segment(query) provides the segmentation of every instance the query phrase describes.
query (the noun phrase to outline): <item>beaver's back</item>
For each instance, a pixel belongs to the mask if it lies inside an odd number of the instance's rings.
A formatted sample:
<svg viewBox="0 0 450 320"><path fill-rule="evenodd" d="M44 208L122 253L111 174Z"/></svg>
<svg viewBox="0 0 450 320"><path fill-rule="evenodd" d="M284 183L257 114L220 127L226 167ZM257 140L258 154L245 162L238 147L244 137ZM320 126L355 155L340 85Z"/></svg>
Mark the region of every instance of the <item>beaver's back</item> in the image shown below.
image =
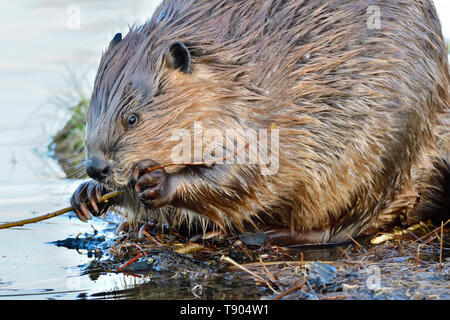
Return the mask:
<svg viewBox="0 0 450 320"><path fill-rule="evenodd" d="M196 63L208 65L219 77L235 82L250 98L244 110L230 104L231 111L239 116L239 122L248 127L269 126L273 121L280 130L281 157L280 162L279 183L275 183L278 195L291 199L296 218L293 226L291 217L281 214L282 220L299 230L335 225L340 229L349 224L354 231L388 207L393 196L400 198L406 185L414 184L409 177L412 167L430 162L420 155L434 148L434 126L449 104L449 78L447 57L436 12L430 1L397 0L393 1L265 1L168 1L156 15L159 20L167 19L168 36L186 42L197 58ZM410 200L397 206L398 212L413 205L417 201L409 195ZM370 21L375 11L368 9L380 10L379 26ZM439 153L430 158L439 158Z"/></svg>

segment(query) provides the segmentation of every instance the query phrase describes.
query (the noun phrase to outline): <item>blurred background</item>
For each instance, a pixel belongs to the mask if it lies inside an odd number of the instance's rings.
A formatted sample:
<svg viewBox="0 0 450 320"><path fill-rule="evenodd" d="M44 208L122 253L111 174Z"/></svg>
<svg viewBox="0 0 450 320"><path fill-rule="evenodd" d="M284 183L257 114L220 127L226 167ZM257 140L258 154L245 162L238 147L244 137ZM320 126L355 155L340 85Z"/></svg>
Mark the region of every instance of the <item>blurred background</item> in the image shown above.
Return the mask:
<svg viewBox="0 0 450 320"><path fill-rule="evenodd" d="M82 128L76 116L81 115L88 99L102 52L117 31L126 33L130 25L144 23L160 1L144 0L19 0L15 1L2 1L0 15L0 223L19 220L54 211L68 206L70 195L80 182L67 178L59 163L49 156L55 151L53 145L49 147L54 136L68 123L73 125L67 133L75 135L66 137L65 142L75 143L65 147L74 151L82 145L76 143ZM126 287L130 280L121 275L109 275L96 280L81 274L80 266L90 263L86 250L70 250L50 244L56 241L106 228L109 225L98 219L83 224L70 213L60 217L16 228L0 230L0 299L37 299L48 298L71 299L84 296L86 292L108 292Z"/></svg>
<svg viewBox="0 0 450 320"><path fill-rule="evenodd" d="M63 127L70 116L69 108L78 103L84 94L88 98L101 55L116 32L126 33L130 24L143 24L160 1L138 0L125 1L79 0L21 0L2 2L0 17L1 32L0 37L0 106L1 110L0 125L0 186L10 183L30 183L31 181L64 176L59 167L37 155L36 152L45 152L52 136Z"/></svg>

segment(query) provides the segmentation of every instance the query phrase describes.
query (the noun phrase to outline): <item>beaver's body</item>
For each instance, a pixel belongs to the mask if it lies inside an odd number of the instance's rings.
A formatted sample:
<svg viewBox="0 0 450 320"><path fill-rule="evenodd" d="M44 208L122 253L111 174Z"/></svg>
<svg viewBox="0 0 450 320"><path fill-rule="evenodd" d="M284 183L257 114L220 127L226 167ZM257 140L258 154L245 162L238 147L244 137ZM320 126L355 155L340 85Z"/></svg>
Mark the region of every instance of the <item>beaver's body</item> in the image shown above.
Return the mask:
<svg viewBox="0 0 450 320"><path fill-rule="evenodd" d="M449 65L438 18L432 3L426 0L364 1L343 0L297 1L262 0L254 1L169 0L163 2L149 22L130 31L124 39L116 37L101 60L88 115L87 138L88 172L109 188L125 191L120 203L131 208L128 219L134 222L161 216L173 222L198 217L203 224L211 222L225 230L240 231L256 227L277 227L280 242L340 242L372 226L383 227L397 221L412 222L428 213L447 210L449 195ZM266 129L274 125L279 131L279 168L276 174L263 176L259 166L247 164L200 166L183 165L149 172L144 169L157 164L172 164L171 153L178 142L171 135L182 128L192 132L196 120L203 128ZM74 194L72 204L81 217L89 215L80 203L104 188L95 183L87 183ZM381 12L380 25L370 24L374 12Z"/></svg>

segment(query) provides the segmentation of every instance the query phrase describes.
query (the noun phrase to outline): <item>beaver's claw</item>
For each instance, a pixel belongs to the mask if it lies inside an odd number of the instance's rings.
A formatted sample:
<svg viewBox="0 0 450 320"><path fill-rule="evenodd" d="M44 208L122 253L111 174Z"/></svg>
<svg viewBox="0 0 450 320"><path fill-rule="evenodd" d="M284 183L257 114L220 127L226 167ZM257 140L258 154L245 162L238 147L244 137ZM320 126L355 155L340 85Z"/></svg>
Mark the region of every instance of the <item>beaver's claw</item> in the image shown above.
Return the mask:
<svg viewBox="0 0 450 320"><path fill-rule="evenodd" d="M170 201L168 194L168 177L166 171L162 168L155 170L149 171L149 169L157 167L159 164L152 160L145 160L138 163L133 170L133 176L135 183L135 191L137 192L139 200L148 208L158 208L168 204Z"/></svg>
<svg viewBox="0 0 450 320"><path fill-rule="evenodd" d="M92 219L91 214L95 216L99 216L103 214L112 202L105 203L100 200L101 197L109 191L97 182L93 180L86 182L82 183L76 190L72 196L70 200L71 206L73 210L81 221L85 222Z"/></svg>

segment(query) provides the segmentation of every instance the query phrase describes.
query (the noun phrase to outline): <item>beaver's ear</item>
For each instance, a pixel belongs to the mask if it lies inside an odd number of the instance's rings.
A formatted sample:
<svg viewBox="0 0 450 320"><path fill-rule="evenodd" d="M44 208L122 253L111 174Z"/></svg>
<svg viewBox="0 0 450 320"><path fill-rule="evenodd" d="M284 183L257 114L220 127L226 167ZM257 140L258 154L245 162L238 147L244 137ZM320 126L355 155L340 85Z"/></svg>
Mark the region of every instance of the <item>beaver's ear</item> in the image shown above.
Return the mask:
<svg viewBox="0 0 450 320"><path fill-rule="evenodd" d="M170 69L175 69L179 70L184 73L191 73L191 55L189 50L183 42L175 42L170 44L166 50L165 54L166 64Z"/></svg>
<svg viewBox="0 0 450 320"><path fill-rule="evenodd" d="M108 45L108 50L112 49L112 48L120 42L122 41L122 35L121 33L117 33L114 37L110 42L109 47Z"/></svg>

